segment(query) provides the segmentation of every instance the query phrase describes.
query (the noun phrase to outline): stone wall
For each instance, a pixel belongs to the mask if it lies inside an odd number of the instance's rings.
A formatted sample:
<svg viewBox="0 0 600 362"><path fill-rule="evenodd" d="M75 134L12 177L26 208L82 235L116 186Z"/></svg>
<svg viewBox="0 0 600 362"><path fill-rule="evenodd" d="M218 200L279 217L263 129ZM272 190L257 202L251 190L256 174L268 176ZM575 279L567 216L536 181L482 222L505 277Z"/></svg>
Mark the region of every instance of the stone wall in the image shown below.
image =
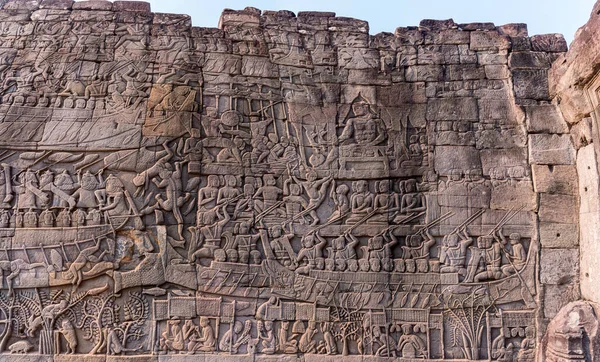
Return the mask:
<svg viewBox="0 0 600 362"><path fill-rule="evenodd" d="M0 109L0 227L2 283L0 294L0 359L40 360L70 361L83 354L86 361L270 360L275 357L291 361L421 359L527 361L543 356L539 347L547 325L569 301L595 297L593 265L598 205L598 172L589 111L580 112L590 72L574 81L582 60L570 53L562 36L556 34L528 36L525 24L457 23L451 20L425 20L416 26L370 36L368 23L323 12L224 10L218 29L192 27L189 16L152 13L147 3L120 1L3 1L0 13L0 75L2 86Z"/></svg>

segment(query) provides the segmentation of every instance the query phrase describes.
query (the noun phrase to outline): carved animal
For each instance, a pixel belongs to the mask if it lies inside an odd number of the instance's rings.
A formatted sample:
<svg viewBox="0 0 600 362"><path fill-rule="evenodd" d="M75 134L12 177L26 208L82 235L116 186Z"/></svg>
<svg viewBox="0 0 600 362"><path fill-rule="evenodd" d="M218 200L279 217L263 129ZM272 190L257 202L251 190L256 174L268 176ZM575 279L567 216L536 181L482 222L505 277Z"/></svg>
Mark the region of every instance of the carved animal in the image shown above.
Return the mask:
<svg viewBox="0 0 600 362"><path fill-rule="evenodd" d="M17 353L21 354L25 354L32 350L33 346L30 342L26 341L19 341L9 346L8 349L10 350L11 354L15 354Z"/></svg>

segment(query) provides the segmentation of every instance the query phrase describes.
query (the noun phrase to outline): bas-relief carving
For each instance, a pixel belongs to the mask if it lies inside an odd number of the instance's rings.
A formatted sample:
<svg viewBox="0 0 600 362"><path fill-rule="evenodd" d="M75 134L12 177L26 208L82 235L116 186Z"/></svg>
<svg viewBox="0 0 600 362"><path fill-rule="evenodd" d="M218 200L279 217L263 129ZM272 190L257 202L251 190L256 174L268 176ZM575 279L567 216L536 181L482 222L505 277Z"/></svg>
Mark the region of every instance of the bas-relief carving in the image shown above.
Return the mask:
<svg viewBox="0 0 600 362"><path fill-rule="evenodd" d="M530 186L528 170L482 169L479 158L433 166L437 145L460 145L466 159L476 153L473 119L425 122L414 116L422 103L403 100L399 104L372 86L353 86L327 94L323 79L343 79L343 72L374 69L388 74L397 66L392 49L382 54L360 42L361 34L350 35L344 43L329 31L316 31L313 35L238 25L226 29L227 34L207 31L193 35L176 30L186 19L164 18L160 27L140 15L107 13L96 19L83 17L57 24L3 23L2 43L11 43L1 59L2 91L0 134L0 222L2 286L0 293L0 352L18 354L149 355L212 354L233 359L235 355L339 355L362 358L533 360L535 345L537 245L534 217L527 200L503 203L495 192L516 192L516 185ZM415 86L406 97L417 99Z"/></svg>

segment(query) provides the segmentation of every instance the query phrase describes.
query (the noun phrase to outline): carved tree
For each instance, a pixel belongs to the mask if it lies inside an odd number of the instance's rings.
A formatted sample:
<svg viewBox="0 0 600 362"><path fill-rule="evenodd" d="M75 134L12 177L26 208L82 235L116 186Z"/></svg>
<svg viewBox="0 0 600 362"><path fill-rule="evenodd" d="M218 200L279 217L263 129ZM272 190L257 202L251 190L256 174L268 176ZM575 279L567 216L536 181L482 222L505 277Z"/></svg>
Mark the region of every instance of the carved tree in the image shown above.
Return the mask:
<svg viewBox="0 0 600 362"><path fill-rule="evenodd" d="M343 345L342 350L342 355L346 356L350 354L349 347L349 341L352 340L359 340L362 323L364 313L361 313L360 308L351 310L350 308L344 307L336 307L330 313L336 329L333 332L333 336L338 340L342 341Z"/></svg>
<svg viewBox="0 0 600 362"><path fill-rule="evenodd" d="M459 343L465 357L470 360L478 360L480 357L480 348L485 327L485 318L487 313L490 309L495 308L495 302L506 295L508 291L498 295L494 298L484 294L478 294L474 291L469 294L451 295L446 303L444 314L448 322L452 329L452 343L454 347Z"/></svg>
<svg viewBox="0 0 600 362"><path fill-rule="evenodd" d="M122 322L120 315L121 307L116 303L116 299L120 297L120 294L109 293L108 295L95 297L85 301L81 309L82 316L78 327L84 331L84 339L94 342L94 346L88 354L96 354L111 347L107 344L107 338L108 330L111 329L116 333L119 338L121 345L125 346L129 340L138 340L144 335L143 327L149 315L149 307L147 302L140 293L132 292L123 307L124 315L124 319Z"/></svg>

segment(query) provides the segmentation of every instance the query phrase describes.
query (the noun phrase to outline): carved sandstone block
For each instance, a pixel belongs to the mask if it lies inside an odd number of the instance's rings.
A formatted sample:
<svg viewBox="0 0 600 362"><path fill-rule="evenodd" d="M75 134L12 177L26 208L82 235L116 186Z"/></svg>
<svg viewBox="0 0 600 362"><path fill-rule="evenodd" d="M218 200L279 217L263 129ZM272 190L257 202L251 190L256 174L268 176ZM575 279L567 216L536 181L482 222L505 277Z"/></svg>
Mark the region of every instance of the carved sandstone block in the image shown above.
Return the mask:
<svg viewBox="0 0 600 362"><path fill-rule="evenodd" d="M540 133L567 133L569 129L561 114L559 109L553 105L537 105L535 106L524 106L525 110L527 126L529 132Z"/></svg>
<svg viewBox="0 0 600 362"><path fill-rule="evenodd" d="M575 150L569 135L560 135L554 134L550 135L544 134L531 134L529 137L529 152L530 162L534 164L544 164L567 165L575 164Z"/></svg>
<svg viewBox="0 0 600 362"><path fill-rule="evenodd" d="M543 193L573 195L577 195L577 174L575 166L565 165L532 165L532 175L536 192Z"/></svg>

